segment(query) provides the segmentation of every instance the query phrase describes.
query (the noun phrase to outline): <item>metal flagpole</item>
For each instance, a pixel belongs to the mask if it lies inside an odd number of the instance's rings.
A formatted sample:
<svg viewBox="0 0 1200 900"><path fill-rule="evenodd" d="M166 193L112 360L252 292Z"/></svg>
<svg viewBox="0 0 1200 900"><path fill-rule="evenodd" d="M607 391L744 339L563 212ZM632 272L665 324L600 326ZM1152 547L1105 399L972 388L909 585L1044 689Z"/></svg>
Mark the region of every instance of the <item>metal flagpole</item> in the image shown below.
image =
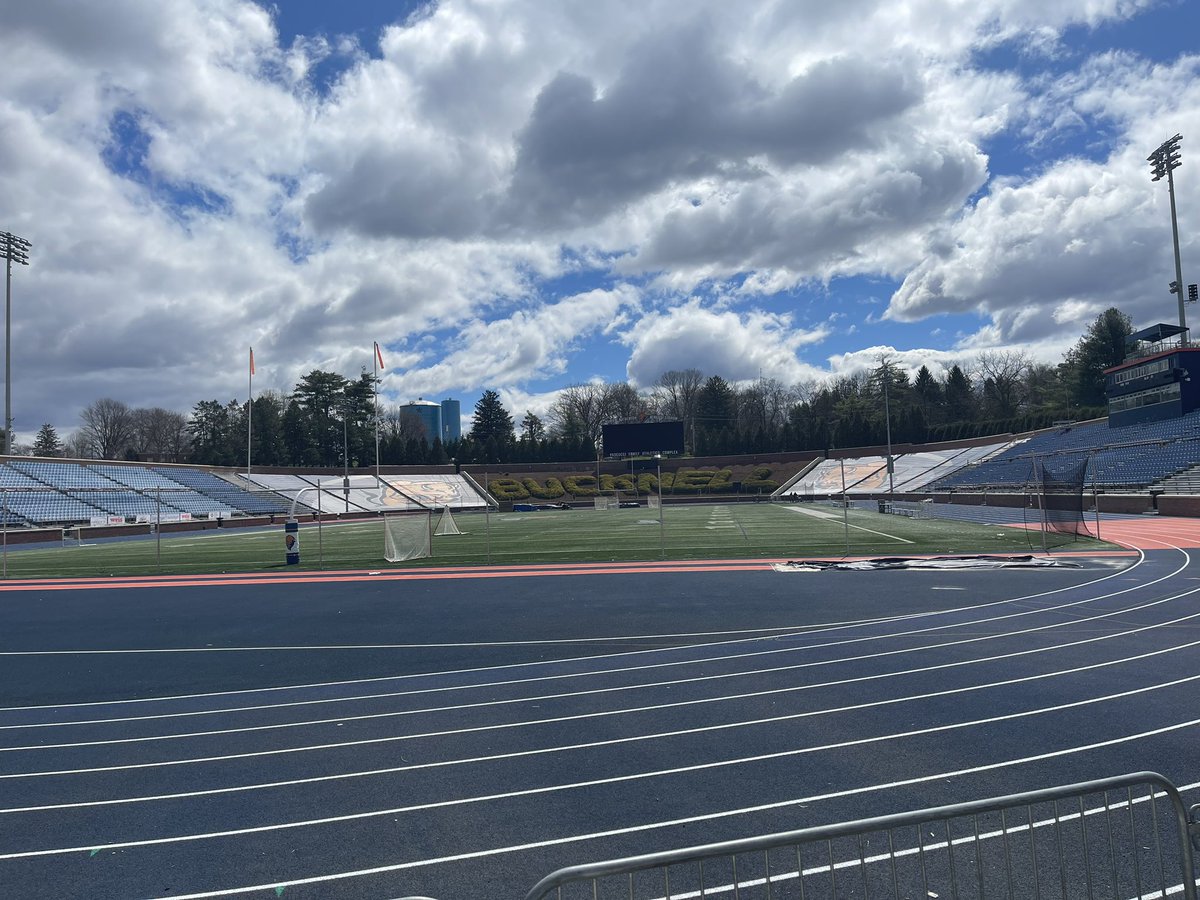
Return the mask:
<svg viewBox="0 0 1200 900"><path fill-rule="evenodd" d="M7 520L8 516L7 497L7 489L0 489L0 497L3 503L3 517L1 526L3 529L3 577L7 580Z"/></svg>
<svg viewBox="0 0 1200 900"><path fill-rule="evenodd" d="M249 351L248 397L247 408L248 431L247 444L247 478L251 473L252 424L252 404L253 400L252 385L252 381L254 373L254 358L252 346Z"/></svg>
<svg viewBox="0 0 1200 900"><path fill-rule="evenodd" d="M156 522L155 526L156 548L156 571L161 570L161 486L156 486Z"/></svg>

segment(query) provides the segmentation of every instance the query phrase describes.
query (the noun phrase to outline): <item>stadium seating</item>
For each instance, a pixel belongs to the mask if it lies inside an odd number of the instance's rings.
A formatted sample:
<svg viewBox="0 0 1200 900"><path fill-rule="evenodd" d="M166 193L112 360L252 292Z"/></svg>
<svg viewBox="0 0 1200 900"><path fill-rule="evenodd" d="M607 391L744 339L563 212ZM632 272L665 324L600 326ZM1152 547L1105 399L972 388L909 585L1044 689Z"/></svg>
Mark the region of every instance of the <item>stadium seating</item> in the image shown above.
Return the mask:
<svg viewBox="0 0 1200 900"><path fill-rule="evenodd" d="M235 510L228 504L204 495L143 466L127 465L89 465L90 468L120 483L143 492L153 505L156 498L160 499L165 510L185 512L194 516L232 516Z"/></svg>
<svg viewBox="0 0 1200 900"><path fill-rule="evenodd" d="M890 490L885 456L869 456L841 460L837 459L824 460L795 480L787 482L774 494L778 496L793 494L832 495L841 493L844 468L846 494L876 494ZM899 493L923 491L929 483L956 470L996 453L1006 447L1008 443L996 443L981 446L939 451L899 454L894 455L893 477L894 491Z"/></svg>
<svg viewBox="0 0 1200 900"><path fill-rule="evenodd" d="M180 490L181 486L178 482L159 474L144 466L132 465L90 464L86 467L100 473L107 478L126 486L140 491L167 490Z"/></svg>
<svg viewBox="0 0 1200 900"><path fill-rule="evenodd" d="M1200 463L1200 410L1178 418L1111 429L1102 421L1054 429L1036 434L992 458L960 470L938 480L931 489L936 491L957 490L1001 489L1021 486L1031 481L1034 458L1052 469L1085 458L1090 458L1085 482L1103 490L1142 490L1163 481Z"/></svg>
<svg viewBox="0 0 1200 900"><path fill-rule="evenodd" d="M291 504L275 494L267 493L250 493L210 473L188 468L165 468L151 467L153 471L231 508L252 515L289 513ZM308 511L308 507L302 504L300 508Z"/></svg>
<svg viewBox="0 0 1200 900"><path fill-rule="evenodd" d="M89 504L110 514L131 518L146 516L152 519L160 512L172 512L176 509L166 502L156 502L155 498L131 490L93 491L71 491L70 496Z"/></svg>
<svg viewBox="0 0 1200 900"><path fill-rule="evenodd" d="M42 525L88 522L94 517L105 515L103 511L77 498L53 491L22 491L7 493L7 502L12 511L30 523Z"/></svg>
<svg viewBox="0 0 1200 900"><path fill-rule="evenodd" d="M121 485L97 471L92 470L80 464L36 461L14 461L8 462L11 467L47 485L61 490L117 488Z"/></svg>
<svg viewBox="0 0 1200 900"><path fill-rule="evenodd" d="M35 489L46 490L48 485L8 465L0 465L0 488L7 489Z"/></svg>

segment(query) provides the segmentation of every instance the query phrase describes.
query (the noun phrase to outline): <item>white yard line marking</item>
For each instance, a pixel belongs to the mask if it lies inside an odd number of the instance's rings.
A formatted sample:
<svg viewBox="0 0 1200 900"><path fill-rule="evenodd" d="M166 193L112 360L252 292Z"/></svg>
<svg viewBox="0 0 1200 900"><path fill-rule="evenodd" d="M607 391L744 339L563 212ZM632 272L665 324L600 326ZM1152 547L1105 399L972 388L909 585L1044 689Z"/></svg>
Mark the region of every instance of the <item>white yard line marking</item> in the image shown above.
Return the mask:
<svg viewBox="0 0 1200 900"><path fill-rule="evenodd" d="M838 514L830 514L823 511L814 510L793 506L787 506L783 508L814 517L832 524L842 523L842 516ZM912 545L917 542L894 535L852 524L846 523L846 527L866 532L903 543Z"/></svg>

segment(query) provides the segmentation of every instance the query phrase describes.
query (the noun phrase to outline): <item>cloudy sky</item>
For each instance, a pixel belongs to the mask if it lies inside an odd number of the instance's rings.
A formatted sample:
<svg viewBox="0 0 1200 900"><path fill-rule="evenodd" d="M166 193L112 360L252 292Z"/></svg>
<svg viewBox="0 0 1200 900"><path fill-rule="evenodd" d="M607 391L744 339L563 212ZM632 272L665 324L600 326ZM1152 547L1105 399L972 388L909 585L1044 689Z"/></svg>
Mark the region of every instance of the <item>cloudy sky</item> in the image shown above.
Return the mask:
<svg viewBox="0 0 1200 900"><path fill-rule="evenodd" d="M467 411L485 388L497 388L515 413L544 410L558 388L598 377L649 386L664 369L693 367L734 380L767 376L791 383L868 366L886 347L912 366L967 358L985 348L1020 348L1054 361L1100 310L1115 304L1143 324L1176 318L1166 185L1151 183L1146 155L1176 131L1185 135L1177 181L1185 281L1200 281L1200 2L1186 0L783 0L779 2L459 0L431 3L162 0L0 0L0 227L33 241L31 264L13 275L14 420L23 438L47 420L70 431L81 407L100 397L187 411L200 399L245 399L247 347L256 348L255 389L286 389L313 367L355 376L370 365L372 340L384 344L386 400L458 397Z"/></svg>

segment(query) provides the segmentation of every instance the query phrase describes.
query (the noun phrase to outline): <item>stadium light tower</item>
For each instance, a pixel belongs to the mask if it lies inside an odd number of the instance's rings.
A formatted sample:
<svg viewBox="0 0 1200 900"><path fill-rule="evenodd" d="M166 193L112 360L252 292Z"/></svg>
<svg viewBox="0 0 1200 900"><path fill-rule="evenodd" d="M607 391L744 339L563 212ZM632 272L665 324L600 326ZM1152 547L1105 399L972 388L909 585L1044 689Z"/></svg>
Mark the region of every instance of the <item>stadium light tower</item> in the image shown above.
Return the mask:
<svg viewBox="0 0 1200 900"><path fill-rule="evenodd" d="M4 453L11 456L12 450L11 376L11 298L12 266L14 262L23 265L28 265L28 255L31 245L29 241L7 232L0 232L0 253L6 261L5 347L5 432Z"/></svg>
<svg viewBox="0 0 1200 900"><path fill-rule="evenodd" d="M1180 328L1186 329L1186 322L1184 298L1184 284L1181 271L1181 262L1174 187L1172 171L1181 165L1180 143L1183 137L1178 133L1159 146L1147 159L1151 164L1152 180L1156 182L1165 176L1168 180L1176 278L1170 290L1177 295L1179 324Z"/></svg>

